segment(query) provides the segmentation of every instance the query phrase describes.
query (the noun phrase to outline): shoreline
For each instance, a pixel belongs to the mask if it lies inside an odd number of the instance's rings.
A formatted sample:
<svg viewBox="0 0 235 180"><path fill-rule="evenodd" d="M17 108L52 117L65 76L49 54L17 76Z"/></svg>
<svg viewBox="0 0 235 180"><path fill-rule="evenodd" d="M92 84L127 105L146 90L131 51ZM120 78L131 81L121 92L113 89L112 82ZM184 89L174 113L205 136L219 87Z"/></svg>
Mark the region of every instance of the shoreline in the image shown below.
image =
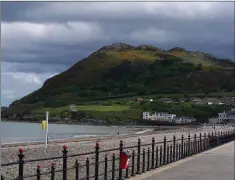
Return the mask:
<svg viewBox="0 0 235 180"><path fill-rule="evenodd" d="M49 119L49 123L52 124L56 124L73 125L79 125L96 126L108 126L106 127L111 126L130 126L137 125L138 127L138 124L124 123L112 123L114 124L100 123L99 119L98 121L97 119L97 123L87 122L79 122L79 120L72 119L66 120L67 119L59 120L55 120ZM16 119L18 120L12 119L3 119L0 121L5 122L9 122L26 123L40 123L43 121L41 120L20 120ZM93 119L85 119L89 121L90 120L95 120Z"/></svg>
<svg viewBox="0 0 235 180"><path fill-rule="evenodd" d="M73 143L92 142L96 142L100 141L109 140L116 138L128 138L141 136L158 134L165 133L173 132L178 131L184 129L185 131L194 129L198 129L202 126L194 127L174 127L176 126L169 127L171 126L165 127L159 127L141 126L138 126L130 128L140 128L139 131L132 131L134 132L128 134L112 135L107 135L97 136L93 135L85 137L76 138L58 139L53 139L51 140L49 139L48 145L54 145L64 143ZM46 143L42 141L30 141L28 142L15 142L5 143L0 146L3 148L8 148L13 147L26 146L43 145Z"/></svg>
<svg viewBox="0 0 235 180"><path fill-rule="evenodd" d="M192 127L201 126L201 124L159 124L151 125L153 124L146 125L135 123L126 123L126 124L121 122L119 123L114 123L110 124L104 123L100 123L99 124L100 120L96 120L97 121L99 122L95 123L80 122L77 120L73 119L65 120L67 119L61 120L51 120L49 119L50 124L56 124L73 125L79 125L96 126L108 126L106 127L113 126L118 126L123 127L123 126L127 127L129 126L133 127L137 126L148 127L183 127L194 126ZM43 121L41 120L26 120L12 119L8 119L4 118L6 119L1 119L1 122L9 122L26 123L40 123ZM94 120L96 119L85 119L88 120Z"/></svg>

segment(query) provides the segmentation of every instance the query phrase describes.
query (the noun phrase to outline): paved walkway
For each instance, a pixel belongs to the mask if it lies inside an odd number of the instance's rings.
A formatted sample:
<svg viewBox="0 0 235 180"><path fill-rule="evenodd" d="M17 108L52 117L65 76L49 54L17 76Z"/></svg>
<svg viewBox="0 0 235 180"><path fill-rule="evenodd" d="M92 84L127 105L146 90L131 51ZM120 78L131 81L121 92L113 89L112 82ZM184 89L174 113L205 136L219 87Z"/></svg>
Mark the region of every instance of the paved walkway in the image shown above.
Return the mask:
<svg viewBox="0 0 235 180"><path fill-rule="evenodd" d="M168 165L155 170L150 171L144 174L131 178L131 180L235 180L234 169L235 171L234 160L234 149L235 143L232 142L200 154L190 157L174 163Z"/></svg>

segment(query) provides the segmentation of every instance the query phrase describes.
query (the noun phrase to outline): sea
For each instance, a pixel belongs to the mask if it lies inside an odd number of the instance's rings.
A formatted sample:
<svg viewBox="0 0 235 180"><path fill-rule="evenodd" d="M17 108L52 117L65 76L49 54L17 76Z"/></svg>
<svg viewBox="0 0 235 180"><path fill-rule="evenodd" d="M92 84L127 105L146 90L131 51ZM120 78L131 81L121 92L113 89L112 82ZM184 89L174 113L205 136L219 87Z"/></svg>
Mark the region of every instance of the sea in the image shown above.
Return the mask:
<svg viewBox="0 0 235 180"><path fill-rule="evenodd" d="M134 127L116 126L102 126L82 125L60 124L50 124L49 122L48 129L48 136L49 140L56 140L76 138L81 138L95 136L110 136L121 135L125 135L137 133L138 134L143 133L147 131L151 131L151 129L138 128ZM46 131L41 128L41 123L37 123L15 122L8 122L2 121L0 124L1 144L8 144L26 142L41 142L45 141Z"/></svg>

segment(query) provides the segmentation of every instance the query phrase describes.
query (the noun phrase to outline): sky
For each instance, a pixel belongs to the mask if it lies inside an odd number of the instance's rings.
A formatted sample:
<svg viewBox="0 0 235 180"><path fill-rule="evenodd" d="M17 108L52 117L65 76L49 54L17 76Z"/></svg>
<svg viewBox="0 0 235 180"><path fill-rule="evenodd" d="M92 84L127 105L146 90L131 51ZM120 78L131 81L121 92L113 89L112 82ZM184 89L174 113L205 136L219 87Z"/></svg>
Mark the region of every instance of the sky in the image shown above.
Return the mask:
<svg viewBox="0 0 235 180"><path fill-rule="evenodd" d="M102 47L109 44L121 42L133 45L147 44L156 46L165 50L175 47L182 47L188 50L197 50L215 55L222 58L229 58L234 59L234 2L126 2L1 2L2 13L1 30L1 105L7 106L16 100L36 90L42 86L45 80L67 69L80 60Z"/></svg>

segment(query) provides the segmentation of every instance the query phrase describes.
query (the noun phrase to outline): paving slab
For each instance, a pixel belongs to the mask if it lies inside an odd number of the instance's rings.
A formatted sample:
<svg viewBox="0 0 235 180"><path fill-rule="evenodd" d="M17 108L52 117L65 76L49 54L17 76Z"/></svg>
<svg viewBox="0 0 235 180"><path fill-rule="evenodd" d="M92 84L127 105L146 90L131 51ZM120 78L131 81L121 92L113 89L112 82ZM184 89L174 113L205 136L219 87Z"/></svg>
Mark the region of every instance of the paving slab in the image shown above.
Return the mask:
<svg viewBox="0 0 235 180"><path fill-rule="evenodd" d="M129 179L132 180L235 180L234 169L234 149L235 143L232 142L208 151L179 161L157 169L153 170L141 175Z"/></svg>

